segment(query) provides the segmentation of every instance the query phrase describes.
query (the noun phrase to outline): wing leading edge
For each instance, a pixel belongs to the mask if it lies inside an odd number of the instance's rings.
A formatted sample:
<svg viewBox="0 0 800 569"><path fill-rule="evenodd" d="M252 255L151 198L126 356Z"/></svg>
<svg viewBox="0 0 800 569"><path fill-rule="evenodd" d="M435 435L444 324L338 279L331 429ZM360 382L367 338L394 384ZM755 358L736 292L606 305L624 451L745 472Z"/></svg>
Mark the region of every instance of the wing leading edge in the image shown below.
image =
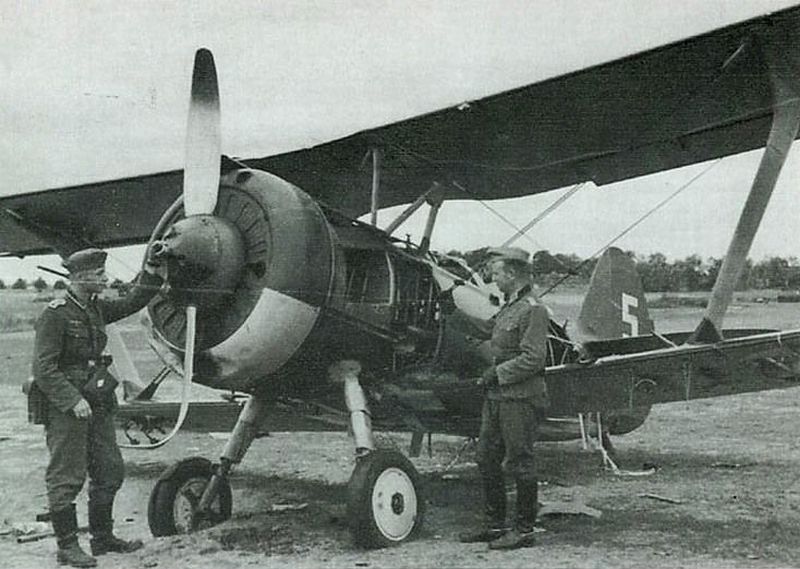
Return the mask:
<svg viewBox="0 0 800 569"><path fill-rule="evenodd" d="M800 56L800 7L794 7L601 65L359 133L313 147L277 155L242 160L249 166L266 170L296 184L317 199L354 217L370 211L371 164L365 158L373 147L382 150L380 207L411 202L435 180L444 185L447 199L499 199L538 193L589 180L601 185L763 147L769 130L774 102L764 47L784 54L791 68L798 69ZM161 214L180 194L182 172L178 170L0 198L0 251L21 255L50 252L40 230L47 230L105 247L145 242Z"/></svg>

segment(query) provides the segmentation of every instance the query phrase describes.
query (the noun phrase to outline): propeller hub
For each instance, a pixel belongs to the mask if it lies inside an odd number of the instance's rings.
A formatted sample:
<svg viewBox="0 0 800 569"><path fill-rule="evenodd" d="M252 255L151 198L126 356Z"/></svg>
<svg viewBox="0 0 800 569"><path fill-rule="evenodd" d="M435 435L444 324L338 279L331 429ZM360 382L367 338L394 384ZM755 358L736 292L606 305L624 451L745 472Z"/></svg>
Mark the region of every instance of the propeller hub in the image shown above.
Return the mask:
<svg viewBox="0 0 800 569"><path fill-rule="evenodd" d="M190 216L177 222L167 232L162 239L152 245L153 256L167 261L167 279L170 287L169 294L172 299L184 305L192 304L207 308L216 305L235 291L240 278L245 259L245 248L241 235L232 223L223 218L203 214Z"/></svg>

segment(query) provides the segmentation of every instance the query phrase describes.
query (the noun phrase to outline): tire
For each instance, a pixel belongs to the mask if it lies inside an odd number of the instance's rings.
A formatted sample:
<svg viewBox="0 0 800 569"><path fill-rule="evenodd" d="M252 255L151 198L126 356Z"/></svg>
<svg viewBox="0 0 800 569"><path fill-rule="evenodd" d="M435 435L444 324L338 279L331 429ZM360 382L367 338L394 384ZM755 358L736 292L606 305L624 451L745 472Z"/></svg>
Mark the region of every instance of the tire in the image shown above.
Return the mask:
<svg viewBox="0 0 800 569"><path fill-rule="evenodd" d="M367 548L380 548L398 544L411 539L417 534L423 524L424 505L419 474L408 459L397 451L378 450L358 459L348 485L348 520L355 543L359 546Z"/></svg>
<svg viewBox="0 0 800 569"><path fill-rule="evenodd" d="M212 504L210 517L204 517L200 521L196 516L196 509L203 492L214 472L211 462L202 457L194 457L180 461L166 470L161 476L151 492L148 507L148 523L152 534L156 537L189 533L198 529L215 525L230 518L232 509L232 496L230 484L226 478L220 483L218 496Z"/></svg>

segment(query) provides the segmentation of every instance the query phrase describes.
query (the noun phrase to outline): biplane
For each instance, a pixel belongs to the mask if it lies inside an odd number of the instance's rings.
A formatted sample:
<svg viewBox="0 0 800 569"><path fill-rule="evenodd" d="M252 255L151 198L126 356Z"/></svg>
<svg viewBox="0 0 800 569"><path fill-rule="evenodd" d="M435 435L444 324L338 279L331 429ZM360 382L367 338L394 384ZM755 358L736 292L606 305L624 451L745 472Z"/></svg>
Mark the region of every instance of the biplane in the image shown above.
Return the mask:
<svg viewBox="0 0 800 569"><path fill-rule="evenodd" d="M164 375L127 400L119 415L145 426L154 418L178 416L178 423L217 430L229 419L232 433L216 463L201 457L183 458L161 474L149 498L148 519L154 535L188 532L231 516L231 473L262 429L324 430L349 428L354 442L356 463L349 485L348 516L356 543L372 547L411 539L422 525L424 502L416 469L402 453L375 448L375 429L410 431L417 448L424 432L476 435L482 393L470 380L482 367L479 345L497 308L479 275L456 260L430 251L431 236L442 201L455 198L498 199L545 192L588 180L600 185L761 148L763 156L702 320L693 331L661 335L654 331L630 264L618 250L610 249L598 264L580 324L590 337L578 352L565 329L552 322L546 381L551 400L551 423L589 413L606 418L609 432L623 432L639 426L653 404L785 387L797 384L800 330L726 330L723 325L726 309L786 156L800 126L800 8L790 8L585 69L288 153L243 159L222 155L217 71L209 49L195 53L184 169L6 196L0 199L0 248L9 255L65 254L88 245L106 247L145 243L165 262L166 285L147 309L153 339L164 359L188 381L247 396L243 403L230 403L228 415L217 405L169 405L150 399ZM424 203L430 204L427 228L419 245L393 236L398 226ZM383 230L375 225L377 209L406 203L409 209ZM555 426L548 436L564 435Z"/></svg>

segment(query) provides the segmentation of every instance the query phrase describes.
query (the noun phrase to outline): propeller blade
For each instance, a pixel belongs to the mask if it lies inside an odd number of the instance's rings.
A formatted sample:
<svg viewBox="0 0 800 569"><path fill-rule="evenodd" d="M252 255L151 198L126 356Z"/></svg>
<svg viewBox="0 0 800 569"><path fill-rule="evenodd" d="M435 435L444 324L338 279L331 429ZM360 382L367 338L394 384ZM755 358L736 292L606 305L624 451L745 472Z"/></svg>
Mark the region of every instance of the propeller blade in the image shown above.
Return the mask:
<svg viewBox="0 0 800 569"><path fill-rule="evenodd" d="M195 55L187 129L183 185L183 195L185 215L212 214L216 205L221 165L221 143L220 110L217 76L212 52L204 48L198 50Z"/></svg>
<svg viewBox="0 0 800 569"><path fill-rule="evenodd" d="M193 368L195 347L196 331L196 306L189 304L186 308L186 336L184 360L183 378L181 382L181 403L178 417L171 431L162 439L152 443L144 445L134 444L119 444L120 448L134 449L141 450L158 448L164 445L168 442L178 433L188 415L189 405L190 387L193 375Z"/></svg>
<svg viewBox="0 0 800 569"><path fill-rule="evenodd" d="M183 372L190 382L193 375L193 370L196 334L196 320L197 308L193 305L186 306L186 335Z"/></svg>

